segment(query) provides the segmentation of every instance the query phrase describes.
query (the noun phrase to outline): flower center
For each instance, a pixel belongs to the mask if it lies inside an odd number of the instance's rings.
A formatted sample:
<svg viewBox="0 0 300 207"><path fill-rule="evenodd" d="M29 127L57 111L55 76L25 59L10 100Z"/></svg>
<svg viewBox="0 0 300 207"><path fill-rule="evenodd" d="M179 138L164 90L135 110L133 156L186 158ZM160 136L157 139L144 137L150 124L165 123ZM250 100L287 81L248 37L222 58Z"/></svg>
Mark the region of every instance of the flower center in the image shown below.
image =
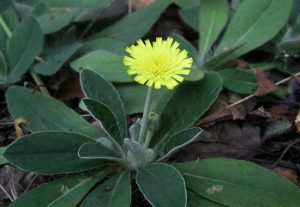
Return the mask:
<svg viewBox="0 0 300 207"><path fill-rule="evenodd" d="M168 69L166 63L165 65L165 60L164 62L163 57L156 57L151 61L152 63L150 65L149 69L150 69L149 71L152 76L156 77L160 77L164 76Z"/></svg>

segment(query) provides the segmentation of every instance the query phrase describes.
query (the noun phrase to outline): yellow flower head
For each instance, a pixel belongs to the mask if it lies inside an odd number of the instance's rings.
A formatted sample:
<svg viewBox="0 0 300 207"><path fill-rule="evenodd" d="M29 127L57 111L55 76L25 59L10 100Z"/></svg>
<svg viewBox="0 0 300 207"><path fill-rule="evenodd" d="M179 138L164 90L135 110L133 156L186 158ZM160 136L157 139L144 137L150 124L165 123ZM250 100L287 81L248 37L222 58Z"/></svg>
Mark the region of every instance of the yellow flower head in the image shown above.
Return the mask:
<svg viewBox="0 0 300 207"><path fill-rule="evenodd" d="M162 38L158 38L152 43L147 39L144 43L141 39L137 41L137 45L133 45L126 48L127 53L128 51L129 56L124 56L123 63L128 67L128 71L127 71L129 75L135 75L134 80L141 84L145 84L150 87L154 86L155 90L161 88L161 86L165 86L169 89L172 89L181 82L184 81L182 75L188 75L193 62L192 58L188 58L188 54L186 50L180 50L178 47L179 43L175 41L170 37L166 40L162 40Z"/></svg>

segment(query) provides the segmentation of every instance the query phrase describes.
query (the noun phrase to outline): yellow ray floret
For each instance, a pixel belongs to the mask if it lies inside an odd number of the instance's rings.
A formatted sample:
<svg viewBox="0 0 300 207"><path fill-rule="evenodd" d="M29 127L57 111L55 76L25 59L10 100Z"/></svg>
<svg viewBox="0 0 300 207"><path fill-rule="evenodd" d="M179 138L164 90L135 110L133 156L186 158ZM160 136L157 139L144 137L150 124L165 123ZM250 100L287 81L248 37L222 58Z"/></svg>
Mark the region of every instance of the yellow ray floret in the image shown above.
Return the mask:
<svg viewBox="0 0 300 207"><path fill-rule="evenodd" d="M148 39L144 43L142 40L138 40L136 45L131 46L126 48L126 52L130 55L124 57L123 61L124 65L128 67L127 73L134 76L134 80L141 84L145 84L150 87L154 86L155 90L161 88L161 86L165 86L169 89L172 89L181 82L184 80L183 75L188 75L193 62L192 58L189 58L186 50L179 50L179 43L175 41L170 37L165 40L161 38L157 38L152 44Z"/></svg>

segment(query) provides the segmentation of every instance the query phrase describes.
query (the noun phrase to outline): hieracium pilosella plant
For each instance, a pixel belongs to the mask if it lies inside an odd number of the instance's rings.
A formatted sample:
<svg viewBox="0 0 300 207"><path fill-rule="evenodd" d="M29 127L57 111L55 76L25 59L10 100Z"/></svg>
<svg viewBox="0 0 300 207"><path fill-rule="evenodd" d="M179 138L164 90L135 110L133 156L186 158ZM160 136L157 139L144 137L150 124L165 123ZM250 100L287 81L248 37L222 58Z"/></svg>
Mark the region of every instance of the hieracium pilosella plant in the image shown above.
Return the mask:
<svg viewBox="0 0 300 207"><path fill-rule="evenodd" d="M162 38L158 38L152 44L149 40L143 41L138 39L137 44L126 48L128 55L124 57L123 62L128 68L128 74L134 75L134 80L140 84L145 84L148 88L145 104L144 111L138 138L137 141L145 151L144 153L145 157L144 161L153 161L156 157L156 152L151 149L147 149L151 141L151 139L154 133L149 132L148 120L151 119L151 126L158 126L150 129L151 130L157 130L157 127L160 126L158 115L153 114L152 112L149 118L149 112L151 104L151 97L154 89L160 89L163 85L169 89L172 89L185 79L182 75L188 75L193 62L192 58L189 58L186 50L179 50L179 43L170 38L163 40ZM143 167L146 163L142 162Z"/></svg>
<svg viewBox="0 0 300 207"><path fill-rule="evenodd" d="M60 102L38 92L33 93L28 89L16 86L8 89L7 96L9 109L14 118L23 118L27 120L25 128L32 132L32 134L24 136L10 145L4 153L5 158L20 168L45 175L62 174L66 176L40 186L15 200L9 207L131 207L133 197L156 207L214 206L251 207L255 206L278 207L284 206L295 207L300 198L298 188L278 175L249 162L229 159L206 159L180 163L168 162L170 156L196 139L202 131L199 127L191 127L213 102L221 89L221 79L217 73L207 72L202 80L187 83L183 80L191 73L193 61L186 50L181 50L178 42L171 38L157 38L154 42L138 40L136 44L126 48L127 53L123 59L126 70L139 85L147 90L143 114L141 119L128 125L125 105L115 86L100 74L86 69L81 71L80 76L81 84L85 97L82 101L86 109L101 125L98 129ZM159 111L153 110L154 96L162 90L167 90L165 102ZM14 106L21 102L27 106L20 108ZM276 186L280 186L280 197L279 195ZM37 102L40 107L34 107ZM138 189L142 194L137 194Z"/></svg>
<svg viewBox="0 0 300 207"><path fill-rule="evenodd" d="M142 118L127 128L127 120L124 106L117 91L113 85L102 76L90 70L81 70L81 83L85 96L83 103L92 116L101 123L102 130L97 132L95 128L86 125L77 120L76 127L63 132L52 131L35 133L23 137L10 146L5 153L6 158L19 167L36 172L46 174L76 173L86 171L92 172L79 176L77 184L84 182L92 182L91 188L98 183L97 187L81 201L81 206L91 206L94 195L102 199L100 206L130 206L131 198L131 182L136 182L139 188L148 202L155 206L186 206L187 200L187 194L183 177L174 166L161 163L182 147L194 140L202 132L198 127L181 131L173 135L165 136L157 142L151 139L158 134L165 124L161 122L160 115L150 110L151 106L152 95L163 87L173 91L184 80L185 76L189 74L193 61L188 55L188 51L179 49L179 43L171 38L164 40L159 37L154 42L138 40L137 43L126 48L127 54L123 57L123 62L129 75L132 75L134 81L148 88ZM176 202L166 198L162 198L151 191L165 191L161 184L166 176L172 179L172 186L167 192L177 196ZM34 163L32 159L18 159L17 154L25 154L28 152L46 155L47 159L43 161ZM39 139L41 143L37 144L37 149L23 148L18 147L27 145L34 146L33 142ZM47 169L47 162L55 159L50 155L53 151L56 155L56 161ZM63 201L59 199L51 202L51 205L58 205ZM71 202L75 204L82 199L83 194L79 199ZM14 205L23 202L22 199L18 199ZM39 98L46 99L41 94L36 93ZM154 173L159 177L153 178ZM70 121L75 118L69 116ZM67 155L61 157L65 151ZM73 186L66 186L68 190ZM151 184L147 183L154 178ZM104 186L106 190L102 192Z"/></svg>

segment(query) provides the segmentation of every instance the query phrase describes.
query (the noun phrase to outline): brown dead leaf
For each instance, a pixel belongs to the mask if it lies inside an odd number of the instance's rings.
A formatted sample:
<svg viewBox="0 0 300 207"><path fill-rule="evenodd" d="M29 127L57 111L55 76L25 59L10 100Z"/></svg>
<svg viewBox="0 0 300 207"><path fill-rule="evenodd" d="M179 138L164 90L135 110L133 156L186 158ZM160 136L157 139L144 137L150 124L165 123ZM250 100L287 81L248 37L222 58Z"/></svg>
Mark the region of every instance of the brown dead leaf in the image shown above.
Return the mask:
<svg viewBox="0 0 300 207"><path fill-rule="evenodd" d="M228 105L237 101L241 99L239 95L235 94L225 95L221 94L218 98L207 114L196 123L196 126L211 125L217 122L227 120L242 120L244 119L246 115L246 111L244 105L239 105L235 107L231 108L227 108Z"/></svg>
<svg viewBox="0 0 300 207"><path fill-rule="evenodd" d="M249 66L248 62L245 61L241 59L238 59L237 62L239 68L247 68Z"/></svg>
<svg viewBox="0 0 300 207"><path fill-rule="evenodd" d="M289 112L290 111L287 106L286 104L278 104L280 105L275 105L267 109L268 112L272 115L273 119L283 119L287 118L287 112ZM293 121L292 119L291 121Z"/></svg>
<svg viewBox="0 0 300 207"><path fill-rule="evenodd" d="M269 118L271 119L273 118L271 114L267 111L265 110L264 106L262 106L254 110L249 113L250 115L257 116L265 118Z"/></svg>
<svg viewBox="0 0 300 207"><path fill-rule="evenodd" d="M245 119L246 115L246 110L244 106L245 105L239 105L235 107L234 107L228 110L232 111L231 112L233 120L241 120ZM229 104L235 103L236 102L242 99L241 98L239 95L235 94L231 94L229 97Z"/></svg>
<svg viewBox="0 0 300 207"><path fill-rule="evenodd" d="M191 160L200 158L217 157L226 157L233 158L248 159L256 155L261 153L261 145L262 143L260 133L260 127L248 123L244 123L241 127L233 121L229 122L223 122L215 124L205 129L204 129L203 133L199 136L198 141L190 145L182 150L178 159L181 161Z"/></svg>
<svg viewBox="0 0 300 207"><path fill-rule="evenodd" d="M132 5L133 9L138 9L142 7L152 3L156 1L157 0L132 0Z"/></svg>
<svg viewBox="0 0 300 207"><path fill-rule="evenodd" d="M273 173L274 172L286 178L297 185L300 185L300 184L298 180L298 176L297 176L295 171L294 170L278 167L277 167L273 169Z"/></svg>
<svg viewBox="0 0 300 207"><path fill-rule="evenodd" d="M57 78L53 80L55 85L52 85L52 88L56 88L56 90L53 96L57 99L61 100L62 101L70 101L71 99L78 98L83 98L83 93L81 89L78 73L75 72L71 70L62 70L62 71L58 73L58 78Z"/></svg>
<svg viewBox="0 0 300 207"><path fill-rule="evenodd" d="M296 117L295 124L296 128L298 133L300 133L300 109Z"/></svg>
<svg viewBox="0 0 300 207"><path fill-rule="evenodd" d="M257 96L262 96L269 93L273 92L277 90L277 86L270 80L267 78L263 72L257 69L254 69L256 75L256 79L257 81L258 87L255 93L253 93Z"/></svg>
<svg viewBox="0 0 300 207"><path fill-rule="evenodd" d="M21 127L20 126L20 125L28 123L28 121L24 118L17 118L15 121L14 125L16 134L16 138L21 138L19 137L23 136L23 131Z"/></svg>

